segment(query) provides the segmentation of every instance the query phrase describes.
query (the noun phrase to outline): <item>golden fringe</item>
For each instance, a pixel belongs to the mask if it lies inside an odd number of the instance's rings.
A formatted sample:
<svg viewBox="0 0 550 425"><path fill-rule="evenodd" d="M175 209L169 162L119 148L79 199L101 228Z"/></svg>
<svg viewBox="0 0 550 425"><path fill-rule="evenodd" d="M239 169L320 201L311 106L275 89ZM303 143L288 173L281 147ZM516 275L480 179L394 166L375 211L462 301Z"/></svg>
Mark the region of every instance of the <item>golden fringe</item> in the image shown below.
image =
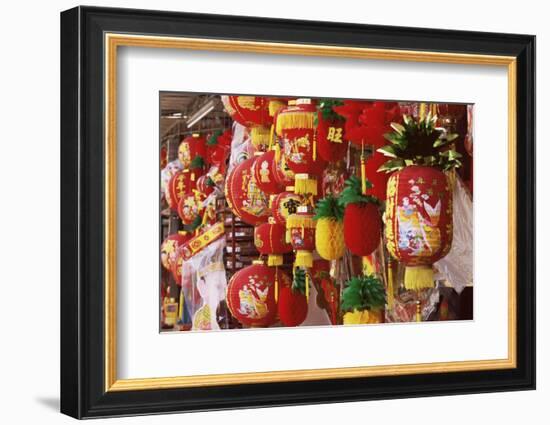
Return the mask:
<svg viewBox="0 0 550 425"><path fill-rule="evenodd" d="M269 111L269 115L272 117L281 109L286 106L286 103L278 100L270 100L268 106Z"/></svg>
<svg viewBox="0 0 550 425"><path fill-rule="evenodd" d="M282 136L282 131L289 129L314 129L314 120L315 112L296 111L294 112L285 112L277 116L276 126L276 130L277 135Z"/></svg>
<svg viewBox="0 0 550 425"><path fill-rule="evenodd" d="M303 250L297 250L296 252L295 265L297 267L304 267L311 268L313 265L313 256L312 252Z"/></svg>
<svg viewBox="0 0 550 425"><path fill-rule="evenodd" d="M393 309L394 299L394 279L395 279L393 266L391 262L388 264L387 275L388 282L387 293L387 304L389 309Z"/></svg>
<svg viewBox="0 0 550 425"><path fill-rule="evenodd" d="M317 195L317 180L314 178L309 178L308 174L296 174L295 177L294 192L297 194L308 195L306 194Z"/></svg>
<svg viewBox="0 0 550 425"><path fill-rule="evenodd" d="M268 256L267 265L270 266L281 266L283 263L283 255L277 254L269 254Z"/></svg>
<svg viewBox="0 0 550 425"><path fill-rule="evenodd" d="M406 290L414 290L416 291L427 288L434 288L433 271L431 266L412 266L405 268L404 282Z"/></svg>
<svg viewBox="0 0 550 425"><path fill-rule="evenodd" d="M259 126L257 127L252 127L250 132L251 136L252 143L257 149L261 146L268 146L270 142L270 129L265 127Z"/></svg>
<svg viewBox="0 0 550 425"><path fill-rule="evenodd" d="M299 228L305 228L314 229L316 226L316 222L311 215L292 214L287 217L286 224L286 229Z"/></svg>

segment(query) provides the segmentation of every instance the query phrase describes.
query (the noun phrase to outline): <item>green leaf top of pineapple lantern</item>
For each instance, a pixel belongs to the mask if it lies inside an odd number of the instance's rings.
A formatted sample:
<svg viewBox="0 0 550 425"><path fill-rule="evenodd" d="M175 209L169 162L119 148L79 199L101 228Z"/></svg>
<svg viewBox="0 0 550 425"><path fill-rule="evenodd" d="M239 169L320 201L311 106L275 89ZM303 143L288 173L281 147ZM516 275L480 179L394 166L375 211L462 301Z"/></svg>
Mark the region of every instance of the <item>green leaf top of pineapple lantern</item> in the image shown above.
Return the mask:
<svg viewBox="0 0 550 425"><path fill-rule="evenodd" d="M343 101L334 99L323 99L319 101L319 106L318 108L324 121L342 121L346 119L334 111L333 108L335 106L340 106L344 105ZM314 125L317 126L318 124L318 119L317 114L314 118Z"/></svg>
<svg viewBox="0 0 550 425"><path fill-rule="evenodd" d="M436 127L437 116L428 113L426 117L415 119L407 115L403 115L403 125L396 123L390 124L394 131L383 136L391 143L377 150L391 159L382 165L378 170L388 172L398 171L409 165L431 166L439 168L445 171L455 168L459 168L462 164L460 160L462 155L448 145L457 138L458 134L447 132L444 128Z"/></svg>
<svg viewBox="0 0 550 425"><path fill-rule="evenodd" d="M325 218L328 219L334 219L340 222L343 220L344 212L344 207L337 198L333 195L327 195L326 197L318 201L315 210L316 215L315 215L314 219L317 220Z"/></svg>
<svg viewBox="0 0 550 425"><path fill-rule="evenodd" d="M345 182L345 187L339 197L338 202L344 207L349 204L360 203L372 203L378 206L380 205L380 201L375 197L370 195L366 195L362 193L361 186L361 181L359 177L352 175ZM367 179L366 184L367 189L371 188L372 185Z"/></svg>
<svg viewBox="0 0 550 425"><path fill-rule="evenodd" d="M383 308L385 304L385 292L381 281L376 275L372 274L353 277L348 281L342 295L342 303L341 307L344 312L351 312L355 310L359 311L366 310L374 310Z"/></svg>
<svg viewBox="0 0 550 425"><path fill-rule="evenodd" d="M291 287L291 288L293 292L297 292L297 291L303 294L307 293L306 292L306 272L302 269L297 267L294 271L293 281Z"/></svg>

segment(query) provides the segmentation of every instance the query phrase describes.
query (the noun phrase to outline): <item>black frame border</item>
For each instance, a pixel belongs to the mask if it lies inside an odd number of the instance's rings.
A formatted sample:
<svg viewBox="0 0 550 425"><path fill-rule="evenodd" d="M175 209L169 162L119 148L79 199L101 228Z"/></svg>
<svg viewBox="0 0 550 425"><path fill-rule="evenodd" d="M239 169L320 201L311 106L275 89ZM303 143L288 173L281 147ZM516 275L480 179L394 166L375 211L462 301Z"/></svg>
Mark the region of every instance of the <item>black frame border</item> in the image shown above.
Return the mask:
<svg viewBox="0 0 550 425"><path fill-rule="evenodd" d="M139 10L86 7L81 6L61 13L61 412L76 418L82 418L336 402L535 389L535 36L526 35L382 26ZM515 369L289 382L155 390L105 392L104 387L104 224L104 49L104 32L338 46L511 56L517 57L517 365Z"/></svg>

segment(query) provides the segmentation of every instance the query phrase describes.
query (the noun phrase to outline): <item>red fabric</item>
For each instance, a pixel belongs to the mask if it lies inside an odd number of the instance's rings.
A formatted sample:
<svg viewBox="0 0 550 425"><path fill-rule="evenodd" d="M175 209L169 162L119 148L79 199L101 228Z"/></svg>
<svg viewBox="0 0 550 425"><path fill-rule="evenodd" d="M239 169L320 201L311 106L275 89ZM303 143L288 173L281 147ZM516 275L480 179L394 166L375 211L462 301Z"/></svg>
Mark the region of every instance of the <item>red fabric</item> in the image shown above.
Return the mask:
<svg viewBox="0 0 550 425"><path fill-rule="evenodd" d="M298 227L293 227L289 229L290 233L290 242L294 250L299 250L311 251L315 250L315 228L309 228L300 226ZM307 213L296 213L296 215L301 216L307 217L308 216L312 218L315 215Z"/></svg>
<svg viewBox="0 0 550 425"><path fill-rule="evenodd" d="M187 170L182 170L174 174L169 181L168 186L169 195L168 197L169 205L172 210L177 212L179 201L180 203L181 198L190 193L196 188L196 183L201 174L198 170L191 171Z"/></svg>
<svg viewBox="0 0 550 425"><path fill-rule="evenodd" d="M432 167L410 166L392 174L388 183L388 197L386 203L386 237L388 250L397 260L409 266L430 265L442 258L449 252L452 242L452 194L450 185L444 173L438 169Z"/></svg>
<svg viewBox="0 0 550 425"><path fill-rule="evenodd" d="M275 282L277 281L281 287L290 285L290 277L279 268L271 267L261 264L254 264L240 270L231 277L227 289L227 304L232 315L242 324L248 326L268 326L276 322L277 306L275 299Z"/></svg>
<svg viewBox="0 0 550 425"><path fill-rule="evenodd" d="M254 232L254 242L256 247L260 254L266 255L273 254L283 254L292 252L292 247L285 239L286 228L283 224L269 223L264 223L255 227Z"/></svg>
<svg viewBox="0 0 550 425"><path fill-rule="evenodd" d="M227 177L225 183L225 195L229 206L233 213L249 224L254 225L267 221L270 214L267 195L260 191L253 176L251 168L255 160L254 157L246 160L236 166Z"/></svg>
<svg viewBox="0 0 550 425"><path fill-rule="evenodd" d="M204 175L200 177L199 177L196 182L196 187L199 192L206 197L211 194L214 190L215 187L207 184L209 177L208 175Z"/></svg>
<svg viewBox="0 0 550 425"><path fill-rule="evenodd" d="M331 162L339 161L345 157L347 151L348 143L345 137L345 120L324 120L320 110L318 113L317 138L317 151L320 158L326 161Z"/></svg>
<svg viewBox="0 0 550 425"><path fill-rule="evenodd" d="M285 192L278 193L271 201L271 210L272 216L278 224L286 224L286 219L288 215L293 214L297 212L297 208L301 202L301 197L293 192Z"/></svg>
<svg viewBox="0 0 550 425"><path fill-rule="evenodd" d="M344 236L345 244L352 253L359 256L366 256L372 253L379 245L381 238L381 221L380 214L376 205L372 203L354 203L346 206L344 213Z"/></svg>
<svg viewBox="0 0 550 425"><path fill-rule="evenodd" d="M306 296L298 291L293 291L290 286L279 286L278 309L278 315L280 320L285 326L292 327L300 325L306 318L308 311L308 306Z"/></svg>
<svg viewBox="0 0 550 425"><path fill-rule="evenodd" d="M188 194L182 197L179 202L177 211L182 223L188 225L193 223L196 218L200 216L199 207L199 203L204 201L205 197L199 195L198 200L196 195L193 192L192 194Z"/></svg>
<svg viewBox="0 0 550 425"><path fill-rule="evenodd" d="M326 162L320 158L317 151L316 160L313 159L315 133L315 129L293 129L289 130L283 130L284 152L288 167L295 173L304 173L316 176L320 176L326 166Z"/></svg>
<svg viewBox="0 0 550 425"><path fill-rule="evenodd" d="M272 119L269 115L269 98L258 96L227 96L227 109L232 119L247 127L261 126L265 126L269 127L272 123ZM253 103L249 104L250 99Z"/></svg>
<svg viewBox="0 0 550 425"><path fill-rule="evenodd" d="M374 152L374 154L366 160L365 166L366 172L366 177L372 184L372 188L367 189L367 194L372 195L382 201L386 200L386 186L389 175L388 173L377 171L389 158L378 152Z"/></svg>
<svg viewBox="0 0 550 425"><path fill-rule="evenodd" d="M285 189L277 180L275 176L275 170L276 166L275 161L275 151L269 151L259 156L256 156L252 168L257 185L265 194L275 194L280 192Z"/></svg>

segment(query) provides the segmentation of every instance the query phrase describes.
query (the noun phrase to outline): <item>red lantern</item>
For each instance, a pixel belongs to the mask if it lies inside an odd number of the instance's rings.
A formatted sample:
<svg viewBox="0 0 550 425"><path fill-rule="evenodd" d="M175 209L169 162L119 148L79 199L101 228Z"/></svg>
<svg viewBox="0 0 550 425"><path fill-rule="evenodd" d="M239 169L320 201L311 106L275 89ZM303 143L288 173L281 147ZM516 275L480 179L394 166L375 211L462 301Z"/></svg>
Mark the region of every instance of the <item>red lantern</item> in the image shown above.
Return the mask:
<svg viewBox="0 0 550 425"><path fill-rule="evenodd" d="M324 120L322 111L318 111L317 138L317 148L319 157L328 162L334 162L343 159L346 154L348 142L345 138L344 134L345 120L341 119Z"/></svg>
<svg viewBox="0 0 550 425"><path fill-rule="evenodd" d="M252 166L252 170L258 187L262 191L267 194L275 194L280 192L284 189L275 177L275 171L277 167L275 159L275 151L269 151L267 152L255 157L255 160Z"/></svg>
<svg viewBox="0 0 550 425"><path fill-rule="evenodd" d="M254 228L254 244L261 255L268 255L268 266L279 266L283 264L283 254L292 252L292 247L285 239L286 229L284 225L275 223L271 218L269 223L260 224Z"/></svg>
<svg viewBox="0 0 550 425"><path fill-rule="evenodd" d="M271 201L271 212L274 219L276 223L282 224L286 225L286 221L289 215L296 213L298 208L301 204L302 200L301 196L294 193L293 187L287 187L285 192L282 192L276 195L272 196Z"/></svg>
<svg viewBox="0 0 550 425"><path fill-rule="evenodd" d="M204 209L202 205L202 201L206 198L200 194L196 189L194 193L188 194L182 197L178 205L178 214L183 224L189 225L195 222L200 216L201 211Z"/></svg>
<svg viewBox="0 0 550 425"><path fill-rule="evenodd" d="M184 232L177 232L179 233L172 234L166 237L166 239L162 242L161 247L161 262L164 268L171 271L172 264L175 258L177 248L182 245L186 243L191 237L191 235Z"/></svg>
<svg viewBox="0 0 550 425"><path fill-rule="evenodd" d="M196 133L183 139L178 148L178 157L184 169L203 169L206 159L206 142L205 138Z"/></svg>
<svg viewBox="0 0 550 425"><path fill-rule="evenodd" d="M308 211L307 207L302 206L298 208L298 212L289 216L286 223L286 228L289 233L290 242L293 248L296 252L295 266L300 267L307 267L309 268L313 266L313 258L312 251L315 250L315 232L316 222L314 219L314 214Z"/></svg>
<svg viewBox="0 0 550 425"><path fill-rule="evenodd" d="M221 98L225 108L231 118L244 126L249 127L253 145L258 149L262 147L262 149L269 145L270 137L270 127L272 123L272 119L269 113L269 98L258 96L222 96Z"/></svg>
<svg viewBox="0 0 550 425"><path fill-rule="evenodd" d="M381 233L381 220L377 205L372 203L359 202L357 203L351 203L347 205L344 211L344 238L345 244L352 253L359 256L366 256L370 254L377 248L380 243Z"/></svg>
<svg viewBox="0 0 550 425"><path fill-rule="evenodd" d="M241 323L246 326L255 327L266 327L271 325L276 321L277 307L275 299L275 286L277 283L281 285L290 285L290 279L287 274L277 268L267 266L260 261L255 261L253 264L240 270L232 276L227 288L227 304L232 315Z"/></svg>
<svg viewBox="0 0 550 425"><path fill-rule="evenodd" d="M267 195L262 192L258 187L251 168L256 158L249 158L236 166L231 172L226 179L225 186L225 195L229 206L233 213L249 224L254 225L267 221L270 214Z"/></svg>
<svg viewBox="0 0 550 425"><path fill-rule="evenodd" d="M405 288L416 290L434 286L432 264L445 256L451 248L453 231L452 212L452 196L451 187L445 174L438 169L432 167L418 166L408 166L390 176L387 187L386 214L386 240L388 250L394 258L406 265L404 280Z"/></svg>
<svg viewBox="0 0 550 425"><path fill-rule="evenodd" d="M306 296L299 291L298 290L294 291L291 286L282 286L279 288L278 311L278 315L280 320L285 326L292 327L300 325L306 318L308 311L308 304Z"/></svg>
<svg viewBox="0 0 550 425"><path fill-rule="evenodd" d="M294 184L295 173L288 167L287 160L284 155L280 155L280 151L276 151L275 158L276 158L273 163L274 169L274 177L277 182L281 187L285 187ZM278 149L278 144L276 148Z"/></svg>
<svg viewBox="0 0 550 425"><path fill-rule="evenodd" d="M196 182L197 176L194 172L187 170L182 170L174 174L169 181L167 189L167 200L171 209L177 211L180 200L187 194L191 193L196 187Z"/></svg>

